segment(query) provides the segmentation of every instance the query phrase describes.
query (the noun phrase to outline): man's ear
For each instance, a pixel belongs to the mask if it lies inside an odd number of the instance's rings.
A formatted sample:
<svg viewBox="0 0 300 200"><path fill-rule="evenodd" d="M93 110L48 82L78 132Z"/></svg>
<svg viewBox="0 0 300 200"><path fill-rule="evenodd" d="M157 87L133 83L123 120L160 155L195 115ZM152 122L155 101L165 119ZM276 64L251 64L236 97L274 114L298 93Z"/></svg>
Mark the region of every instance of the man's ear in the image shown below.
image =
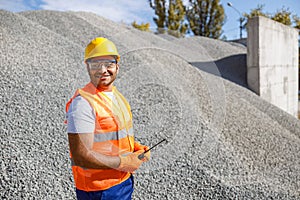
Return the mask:
<svg viewBox="0 0 300 200"><path fill-rule="evenodd" d="M86 66L87 71L89 72L89 68L87 62L84 62L84 63Z"/></svg>
<svg viewBox="0 0 300 200"><path fill-rule="evenodd" d="M119 72L119 66L118 62L116 66L117 70L117 75Z"/></svg>

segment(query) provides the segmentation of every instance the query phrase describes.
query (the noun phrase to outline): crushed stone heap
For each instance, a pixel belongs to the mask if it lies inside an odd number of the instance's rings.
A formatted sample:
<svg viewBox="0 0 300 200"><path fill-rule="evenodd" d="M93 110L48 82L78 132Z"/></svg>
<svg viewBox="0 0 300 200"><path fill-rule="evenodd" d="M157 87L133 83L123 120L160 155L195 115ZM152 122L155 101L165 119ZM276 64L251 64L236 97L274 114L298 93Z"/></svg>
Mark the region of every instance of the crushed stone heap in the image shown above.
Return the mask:
<svg viewBox="0 0 300 200"><path fill-rule="evenodd" d="M141 142L150 146L165 137L168 142L152 151L152 159L135 173L136 185L133 199L300 199L300 121L265 101L247 89L246 78L246 48L221 41L202 37L176 38L139 31L125 25L113 22L92 13L80 12L34 11L16 13L0 10L1 88L1 116L0 199L75 199L75 193L69 157L67 134L64 122L65 112L65 104L77 88L86 84L89 79L82 59L85 46L92 39L99 36L106 37L115 43L121 55L121 69L116 85L129 101L132 107L136 139Z"/></svg>

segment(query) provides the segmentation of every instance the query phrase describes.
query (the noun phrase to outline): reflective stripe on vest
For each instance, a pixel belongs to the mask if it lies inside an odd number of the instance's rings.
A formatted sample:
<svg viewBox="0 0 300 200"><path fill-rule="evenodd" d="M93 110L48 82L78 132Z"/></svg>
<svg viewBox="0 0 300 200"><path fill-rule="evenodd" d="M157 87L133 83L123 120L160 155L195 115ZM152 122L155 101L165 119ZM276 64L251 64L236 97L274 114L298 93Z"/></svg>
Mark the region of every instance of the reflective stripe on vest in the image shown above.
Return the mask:
<svg viewBox="0 0 300 200"><path fill-rule="evenodd" d="M110 140L116 140L124 138L128 136L129 134L129 136L133 136L133 130L131 127L129 130L123 129L119 131L105 133L99 134L95 134L94 137L94 142L102 142Z"/></svg>

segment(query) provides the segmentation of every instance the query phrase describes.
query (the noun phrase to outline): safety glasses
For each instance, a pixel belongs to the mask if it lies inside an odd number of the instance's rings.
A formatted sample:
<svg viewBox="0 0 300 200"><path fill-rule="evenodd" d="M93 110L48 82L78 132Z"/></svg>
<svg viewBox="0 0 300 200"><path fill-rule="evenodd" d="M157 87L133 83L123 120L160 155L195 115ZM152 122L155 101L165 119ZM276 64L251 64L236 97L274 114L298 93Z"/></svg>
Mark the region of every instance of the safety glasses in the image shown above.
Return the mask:
<svg viewBox="0 0 300 200"><path fill-rule="evenodd" d="M109 70L110 69L114 69L116 66L117 62L114 60L95 60L91 61L88 61L87 63L91 71L92 70L97 70L102 69L102 65L103 66L107 69Z"/></svg>

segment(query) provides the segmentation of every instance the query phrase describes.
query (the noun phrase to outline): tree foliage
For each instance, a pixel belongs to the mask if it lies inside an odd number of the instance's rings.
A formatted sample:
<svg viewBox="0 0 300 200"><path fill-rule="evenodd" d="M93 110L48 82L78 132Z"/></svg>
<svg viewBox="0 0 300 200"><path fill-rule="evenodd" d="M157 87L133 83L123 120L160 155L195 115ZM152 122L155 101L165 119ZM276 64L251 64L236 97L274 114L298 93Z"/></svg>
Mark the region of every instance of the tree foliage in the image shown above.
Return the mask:
<svg viewBox="0 0 300 200"><path fill-rule="evenodd" d="M207 37L214 38L218 38L221 36L222 32L222 26L224 25L225 19L224 9L222 5L220 4L219 0L189 0L189 5L190 3L189 9L187 9L187 17L190 27L190 28L194 35L204 36Z"/></svg>
<svg viewBox="0 0 300 200"><path fill-rule="evenodd" d="M298 29L300 29L300 19L297 15L293 15L293 20L295 24L295 26L294 27ZM299 33L300 35L300 32Z"/></svg>
<svg viewBox="0 0 300 200"><path fill-rule="evenodd" d="M283 9L279 11L277 11L277 13L273 16L270 18L276 21L284 24L290 26L292 24L291 17L291 11L290 13L287 9Z"/></svg>
<svg viewBox="0 0 300 200"><path fill-rule="evenodd" d="M252 18L258 16L262 16L267 17L269 18L268 14L264 13L263 10L264 6L263 4L259 4L258 3L257 8L253 9L251 9L251 12L249 14L245 13L244 14L245 17L249 19L250 18Z"/></svg>
<svg viewBox="0 0 300 200"><path fill-rule="evenodd" d="M135 20L133 23L132 21L132 25L133 27L142 31L145 31L150 32L150 23L145 23L137 24Z"/></svg>
<svg viewBox="0 0 300 200"><path fill-rule="evenodd" d="M244 14L245 17L250 18L258 16L263 16L271 19L289 26L291 26L294 24L295 29L296 28L300 28L300 21L299 17L295 15L292 18L291 15L292 14L288 9L282 8L282 9L277 11L274 15L266 13L263 11L264 5L258 5L257 8L251 10L251 11L249 14L245 13Z"/></svg>
<svg viewBox="0 0 300 200"><path fill-rule="evenodd" d="M149 0L150 6L155 12L156 17L153 18L156 24L158 29L158 33L164 33L167 28L168 33L177 37L183 36L187 31L191 31L194 35L198 35L203 36L214 38L219 38L222 33L222 26L224 25L225 19L224 9L219 0L189 0L189 5L188 10L183 4L183 0Z"/></svg>
<svg viewBox="0 0 300 200"><path fill-rule="evenodd" d="M153 19L157 26L158 33L163 33L165 32L166 22L167 17L166 14L166 0L149 0L150 6L151 8L155 10L155 15L158 16L153 18Z"/></svg>
<svg viewBox="0 0 300 200"><path fill-rule="evenodd" d="M173 36L178 37L184 36L187 30L188 26L188 25L184 23L185 17L185 7L183 4L182 0L170 0L169 3L167 26L168 26L168 33Z"/></svg>

